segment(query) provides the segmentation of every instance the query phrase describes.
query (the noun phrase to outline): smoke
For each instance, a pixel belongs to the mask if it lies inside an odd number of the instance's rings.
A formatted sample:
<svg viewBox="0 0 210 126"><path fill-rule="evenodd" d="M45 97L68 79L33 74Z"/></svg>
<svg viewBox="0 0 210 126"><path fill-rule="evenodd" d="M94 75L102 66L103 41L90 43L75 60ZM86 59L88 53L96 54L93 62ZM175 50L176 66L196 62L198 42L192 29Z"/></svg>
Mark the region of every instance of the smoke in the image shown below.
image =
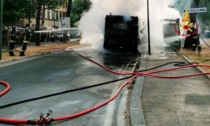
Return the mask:
<svg viewBox="0 0 210 126"><path fill-rule="evenodd" d="M163 19L173 19L180 18L180 15L178 11L172 8L167 7L174 2L172 1L174 0L161 0L161 2L156 0L150 0L150 7L149 5L150 11L150 28L151 40L152 46L165 46L164 40L163 37L163 28L162 23L163 25Z"/></svg>
<svg viewBox="0 0 210 126"><path fill-rule="evenodd" d="M104 34L105 16L110 14L114 15L135 16L139 17L139 31L142 31L142 33L139 32L143 45L141 49L147 50L148 37L147 16L147 0L90 0L93 4L91 9L83 15L79 23L79 27L82 31L82 38L81 43L86 43L90 44L94 47L97 48L101 48L103 44L104 36ZM160 0L162 1L156 0L149 0L150 22L150 28L151 46L162 45L164 45L163 38L162 24L161 19L167 18L171 18L171 17L175 18L176 16L180 17L177 11L168 8L169 1L173 3L173 0Z"/></svg>

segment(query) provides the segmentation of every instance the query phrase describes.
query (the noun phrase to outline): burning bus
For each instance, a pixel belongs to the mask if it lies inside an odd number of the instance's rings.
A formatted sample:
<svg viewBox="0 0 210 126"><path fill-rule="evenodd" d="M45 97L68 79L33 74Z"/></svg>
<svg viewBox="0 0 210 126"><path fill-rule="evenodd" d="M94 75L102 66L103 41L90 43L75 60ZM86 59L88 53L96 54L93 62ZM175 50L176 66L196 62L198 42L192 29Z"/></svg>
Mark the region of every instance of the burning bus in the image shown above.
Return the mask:
<svg viewBox="0 0 210 126"><path fill-rule="evenodd" d="M135 52L139 52L138 51L137 47L140 40L139 37L139 32L138 17L134 16L130 16L112 15L106 15L105 20L105 28L104 39L104 43L103 47L108 50L115 51Z"/></svg>

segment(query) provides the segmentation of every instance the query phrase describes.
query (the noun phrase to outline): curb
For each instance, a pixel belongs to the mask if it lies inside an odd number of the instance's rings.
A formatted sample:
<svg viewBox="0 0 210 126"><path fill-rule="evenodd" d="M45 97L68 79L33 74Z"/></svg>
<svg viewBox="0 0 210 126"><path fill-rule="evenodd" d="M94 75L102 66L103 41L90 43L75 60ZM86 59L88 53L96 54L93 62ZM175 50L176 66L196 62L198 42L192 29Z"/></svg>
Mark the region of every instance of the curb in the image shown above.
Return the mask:
<svg viewBox="0 0 210 126"><path fill-rule="evenodd" d="M66 51L66 49L70 49L70 48L72 49L79 48L87 45L79 45L77 46L71 47L67 47L64 49L62 49L51 51L38 54L31 55L27 56L19 57L13 59L7 60L3 60L1 61L0 59L0 67L2 67L15 64L18 63L19 63L32 60L34 59L43 57L51 54L55 54L60 53Z"/></svg>
<svg viewBox="0 0 210 126"><path fill-rule="evenodd" d="M144 77L145 76L139 76L135 81L132 92L131 91L130 104L130 114L131 126L146 126L146 124L142 108L141 103L141 94L143 85ZM146 62L142 57L140 62L139 60L140 67L139 70L142 70L146 68Z"/></svg>
<svg viewBox="0 0 210 126"><path fill-rule="evenodd" d="M204 73L205 73L207 72L200 67L193 67L196 68L199 72ZM180 55L189 63L193 63L192 62L190 59L183 55L179 54ZM209 79L210 79L210 75L208 74L204 75Z"/></svg>
<svg viewBox="0 0 210 126"><path fill-rule="evenodd" d="M2 61L0 61L0 67L2 67L14 64L19 63L26 61L32 60L38 58L42 58L40 57L46 56L52 54L60 53L61 52L65 50L63 49L61 50L51 51L38 54L28 56L18 57L13 59Z"/></svg>
<svg viewBox="0 0 210 126"><path fill-rule="evenodd" d="M143 86L144 76L139 76L135 81L133 89L131 94L130 103L130 114L131 122L131 126L146 126L146 122L144 116L141 104L141 95ZM146 65L147 61L143 59L145 59L146 58L141 58L141 61L139 62L140 66L139 70L142 70L146 68ZM182 55L181 54L177 52L178 54L179 55L185 60L189 63L192 63L192 61L188 58L186 56ZM207 72L200 67L193 67L195 68L200 72L204 73ZM210 79L210 75L206 74L208 75L204 75L209 79Z"/></svg>

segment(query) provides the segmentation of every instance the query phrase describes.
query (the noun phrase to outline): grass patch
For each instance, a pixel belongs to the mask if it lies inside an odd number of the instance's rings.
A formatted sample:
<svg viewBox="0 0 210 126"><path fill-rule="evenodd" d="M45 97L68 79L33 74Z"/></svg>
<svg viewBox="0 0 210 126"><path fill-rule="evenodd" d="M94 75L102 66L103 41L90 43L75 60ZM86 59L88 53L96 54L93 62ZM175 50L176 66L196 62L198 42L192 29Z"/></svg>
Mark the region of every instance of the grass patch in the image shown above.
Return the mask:
<svg viewBox="0 0 210 126"><path fill-rule="evenodd" d="M210 49L206 44L202 43L201 45L202 51L201 49L200 54L199 56L198 51L193 51L190 49L186 49L182 48L180 51L180 55L181 54L185 56L193 62L197 62L197 63L210 65ZM205 39L205 41L208 42L206 43L210 45L210 39ZM210 72L210 68L203 68L205 71Z"/></svg>

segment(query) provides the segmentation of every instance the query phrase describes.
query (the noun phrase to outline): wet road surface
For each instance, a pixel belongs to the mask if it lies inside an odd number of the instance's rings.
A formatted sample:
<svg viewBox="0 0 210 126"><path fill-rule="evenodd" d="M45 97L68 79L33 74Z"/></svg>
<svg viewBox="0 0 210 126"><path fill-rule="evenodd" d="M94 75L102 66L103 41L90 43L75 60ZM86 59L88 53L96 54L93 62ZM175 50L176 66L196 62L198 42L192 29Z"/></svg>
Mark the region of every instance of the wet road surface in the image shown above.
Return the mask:
<svg viewBox="0 0 210 126"><path fill-rule="evenodd" d="M70 50L65 52L46 56L32 60L7 66L0 68L0 79L8 82L11 86L11 90L7 94L0 98L0 106L6 105L15 102L36 97L38 97L50 94L91 85L122 78L121 76L110 73L102 69L96 65L80 57ZM75 113L94 106L109 98L119 86L121 82L115 82L107 85L68 93L56 96L34 101L0 109L0 117L6 117L16 119L37 119L42 111L46 113L49 109L53 110L52 118ZM62 126L66 125L77 126L107 126L107 124L111 124L113 126L117 126L123 124L124 116L118 115L123 107L120 103L125 103L125 99L127 91L125 88L122 93L111 105L112 106L107 105L102 108L83 116L67 121L50 124L53 126ZM133 69L127 65L132 63L132 61L136 59L136 55L127 53L125 54L119 53L97 52L99 51L85 49L85 51L81 49L82 50L77 50L77 52L101 63L108 67L117 71L129 70ZM4 87L0 85L0 90L4 90ZM0 124L2 126L8 126L5 124Z"/></svg>

